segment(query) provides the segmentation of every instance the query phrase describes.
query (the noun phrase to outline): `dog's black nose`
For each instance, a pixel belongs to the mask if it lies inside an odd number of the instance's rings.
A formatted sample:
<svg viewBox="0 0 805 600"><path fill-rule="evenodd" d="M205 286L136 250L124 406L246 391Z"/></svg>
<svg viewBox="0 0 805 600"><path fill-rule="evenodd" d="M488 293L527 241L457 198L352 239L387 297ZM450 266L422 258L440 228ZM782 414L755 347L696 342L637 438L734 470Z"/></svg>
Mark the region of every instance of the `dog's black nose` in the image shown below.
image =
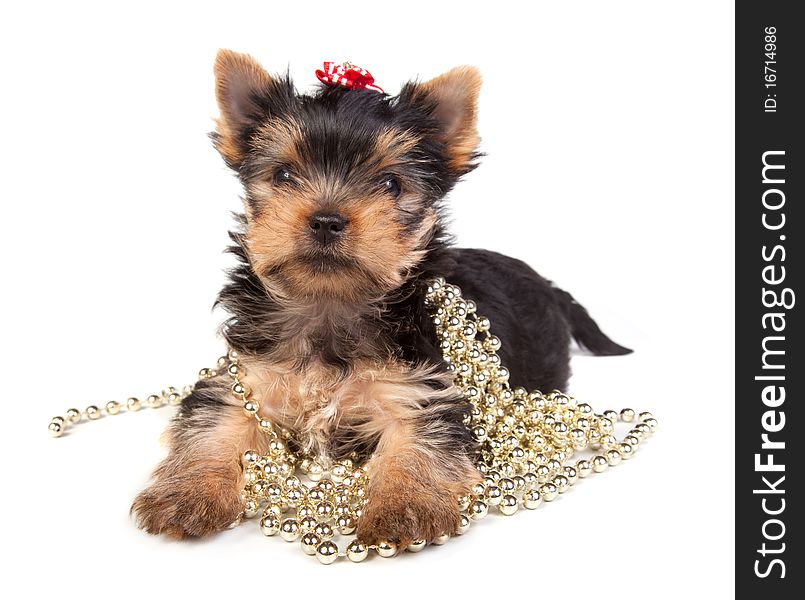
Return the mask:
<svg viewBox="0 0 805 600"><path fill-rule="evenodd" d="M336 241L341 237L347 224L347 220L339 214L335 213L326 214L318 213L312 216L309 221L309 227L314 238L322 245L327 245Z"/></svg>

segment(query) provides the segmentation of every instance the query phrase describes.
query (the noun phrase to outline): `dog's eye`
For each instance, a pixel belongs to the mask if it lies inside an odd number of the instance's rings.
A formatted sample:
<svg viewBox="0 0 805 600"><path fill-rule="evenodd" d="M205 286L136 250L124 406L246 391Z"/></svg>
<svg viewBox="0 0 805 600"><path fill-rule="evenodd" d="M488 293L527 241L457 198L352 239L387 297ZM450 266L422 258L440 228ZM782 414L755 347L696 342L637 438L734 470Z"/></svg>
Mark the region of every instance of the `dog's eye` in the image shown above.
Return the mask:
<svg viewBox="0 0 805 600"><path fill-rule="evenodd" d="M394 197L399 197L402 191L400 183L395 177L389 176L384 179L382 186L384 191L388 193Z"/></svg>
<svg viewBox="0 0 805 600"><path fill-rule="evenodd" d="M276 185L280 185L292 182L293 181L293 177L291 173L288 169L284 168L280 168L275 172L273 180Z"/></svg>

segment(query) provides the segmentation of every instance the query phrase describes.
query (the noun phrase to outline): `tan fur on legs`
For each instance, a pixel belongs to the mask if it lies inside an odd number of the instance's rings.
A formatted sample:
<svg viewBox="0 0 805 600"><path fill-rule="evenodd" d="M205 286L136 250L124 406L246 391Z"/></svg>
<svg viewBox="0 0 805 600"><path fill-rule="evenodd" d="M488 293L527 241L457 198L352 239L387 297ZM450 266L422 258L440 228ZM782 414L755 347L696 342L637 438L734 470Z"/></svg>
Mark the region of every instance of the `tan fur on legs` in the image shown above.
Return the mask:
<svg viewBox="0 0 805 600"><path fill-rule="evenodd" d="M455 534L459 523L458 494L468 492L467 482L479 477L468 460L457 460L457 473L447 479L435 469L425 456L412 448L399 455L386 457L377 463L371 474L367 503L364 508L357 531L358 539L367 544L373 544L383 540L391 541L397 544L400 551L414 540L422 539L429 542L443 534ZM460 480L466 474L473 478Z"/></svg>
<svg viewBox="0 0 805 600"><path fill-rule="evenodd" d="M444 534L455 534L459 524L458 495L467 493L472 484L481 478L466 454L452 455L428 444L429 439L416 440L405 425L385 432L369 470L370 480L367 503L364 508L357 532L358 539L367 544L373 544L385 539L396 543L400 552L413 541L421 539L429 542Z"/></svg>
<svg viewBox="0 0 805 600"><path fill-rule="evenodd" d="M139 527L153 534L165 533L177 539L209 535L226 528L235 521L241 510L240 491L242 487L240 456L245 449L253 448L262 451L266 445L265 436L257 430L254 419L247 417L239 406L219 406L195 410L190 417L178 416L167 432L170 446L168 457L154 471L152 484L138 495L131 508Z"/></svg>

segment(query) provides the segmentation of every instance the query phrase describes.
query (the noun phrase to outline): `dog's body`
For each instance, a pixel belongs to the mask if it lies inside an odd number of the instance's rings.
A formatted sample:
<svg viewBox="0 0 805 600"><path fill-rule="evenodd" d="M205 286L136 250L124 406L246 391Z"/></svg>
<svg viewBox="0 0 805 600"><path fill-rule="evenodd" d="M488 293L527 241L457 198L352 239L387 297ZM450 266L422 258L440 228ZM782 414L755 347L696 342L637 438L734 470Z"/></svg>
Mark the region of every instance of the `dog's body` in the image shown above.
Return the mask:
<svg viewBox="0 0 805 600"><path fill-rule="evenodd" d="M461 67L427 83L406 85L394 99L372 91L323 88L311 96L298 96L288 80L272 78L248 57L223 51L215 65L222 116L214 139L227 164L239 174L246 190L246 211L231 250L240 259L218 301L232 315L222 329L229 346L238 352L247 383L266 418L293 433L294 448L330 460L369 460L370 487L357 534L367 544L389 539L403 548L412 541L455 532L459 515L456 498L480 478L472 463L475 445L463 421L470 404L452 384L423 302L428 280L438 275L459 286L489 319L504 342L499 354L517 385L539 390L565 389L569 375L569 345L571 337L596 354L622 354L629 351L608 339L579 304L520 261L488 251L452 248L439 220L441 201L459 178L474 167L478 156L474 113L479 80L475 70ZM199 381L170 428L170 455L156 470L154 483L136 498L133 508L142 527L153 533L165 532L177 537L206 535L226 527L240 514L241 454L247 449L265 450L266 440L232 395L225 375Z"/></svg>

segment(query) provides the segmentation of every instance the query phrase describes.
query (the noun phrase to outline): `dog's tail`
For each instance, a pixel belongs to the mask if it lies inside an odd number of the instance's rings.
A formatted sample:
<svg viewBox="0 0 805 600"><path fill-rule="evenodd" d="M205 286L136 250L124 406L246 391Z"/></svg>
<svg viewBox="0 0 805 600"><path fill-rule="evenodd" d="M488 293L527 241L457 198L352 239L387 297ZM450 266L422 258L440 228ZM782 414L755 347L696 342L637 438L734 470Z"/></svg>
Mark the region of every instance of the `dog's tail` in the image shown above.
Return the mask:
<svg viewBox="0 0 805 600"><path fill-rule="evenodd" d="M569 293L557 287L553 287L552 290L570 325L572 335L578 344L595 355L601 356L624 355L634 351L618 344L605 335L583 306L576 301Z"/></svg>

